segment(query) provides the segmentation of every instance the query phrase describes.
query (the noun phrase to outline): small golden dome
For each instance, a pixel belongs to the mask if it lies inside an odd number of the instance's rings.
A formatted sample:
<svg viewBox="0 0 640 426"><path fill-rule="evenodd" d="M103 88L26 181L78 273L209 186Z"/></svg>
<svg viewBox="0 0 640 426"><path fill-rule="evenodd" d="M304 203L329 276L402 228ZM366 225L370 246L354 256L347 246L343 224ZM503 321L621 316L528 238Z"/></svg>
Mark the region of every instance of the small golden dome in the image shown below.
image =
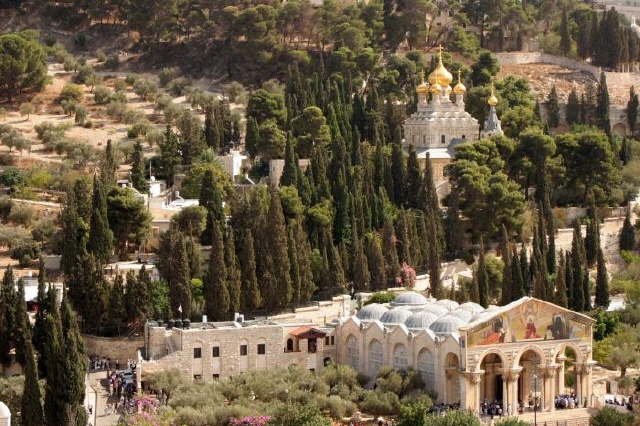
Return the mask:
<svg viewBox="0 0 640 426"><path fill-rule="evenodd" d="M458 82L455 86L453 90L455 94L462 94L466 93L466 88L463 83L462 85L460 73L461 74L460 70L459 69L458 74Z"/></svg>
<svg viewBox="0 0 640 426"><path fill-rule="evenodd" d="M450 85L453 80L453 76L444 66L442 60L442 48L443 47L439 46L439 61L437 66L435 70L430 74L428 79L430 84L432 85L437 83L442 86L446 86Z"/></svg>
<svg viewBox="0 0 640 426"><path fill-rule="evenodd" d="M421 83L417 86L416 91L419 94L425 94L429 93L429 89L427 84L425 83L424 78L424 69L421 74Z"/></svg>
<svg viewBox="0 0 640 426"><path fill-rule="evenodd" d="M488 104L493 107L495 107L498 103L498 98L495 96L494 91L494 87L492 82L491 89L491 95L488 100Z"/></svg>
<svg viewBox="0 0 640 426"><path fill-rule="evenodd" d="M430 90L433 95L440 94L442 93L442 87L438 82L439 78L438 69L437 69L433 72L435 72L435 82L430 85Z"/></svg>

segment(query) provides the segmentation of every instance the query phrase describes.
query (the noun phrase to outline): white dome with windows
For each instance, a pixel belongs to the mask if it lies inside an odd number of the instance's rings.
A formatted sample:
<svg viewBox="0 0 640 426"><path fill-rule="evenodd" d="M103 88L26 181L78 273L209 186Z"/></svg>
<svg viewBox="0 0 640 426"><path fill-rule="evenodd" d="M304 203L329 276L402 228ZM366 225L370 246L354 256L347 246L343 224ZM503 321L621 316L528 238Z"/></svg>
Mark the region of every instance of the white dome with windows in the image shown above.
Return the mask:
<svg viewBox="0 0 640 426"><path fill-rule="evenodd" d="M412 314L412 312L406 309L402 308L395 308L384 313L380 319L381 322L386 325L396 325L403 324Z"/></svg>
<svg viewBox="0 0 640 426"><path fill-rule="evenodd" d="M484 309L481 305L480 305L474 302L467 302L462 304L457 308L459 309L466 310L472 312L473 314L477 314L485 310Z"/></svg>
<svg viewBox="0 0 640 426"><path fill-rule="evenodd" d="M465 321L465 322L469 322L474 316L475 315L471 312L467 310L461 309L455 309L457 310L451 311L449 315L457 317Z"/></svg>
<svg viewBox="0 0 640 426"><path fill-rule="evenodd" d="M414 314L409 317L404 323L406 327L410 330L424 330L428 329L430 325L438 319L437 315L431 312L420 311Z"/></svg>
<svg viewBox="0 0 640 426"><path fill-rule="evenodd" d="M377 303L372 303L365 306L357 312L356 317L362 321L371 321L378 320L389 310L384 306Z"/></svg>
<svg viewBox="0 0 640 426"><path fill-rule="evenodd" d="M435 302L436 305L442 306L446 308L450 311L457 309L459 306L458 302L448 299L442 299Z"/></svg>
<svg viewBox="0 0 640 426"><path fill-rule="evenodd" d="M466 324L464 320L455 316L449 315L445 315L437 320L428 327L435 333L438 334L451 334L457 332L458 328Z"/></svg>
<svg viewBox="0 0 640 426"><path fill-rule="evenodd" d="M391 304L393 306L417 306L424 305L428 303L427 299L422 295L414 291L408 291L402 293L395 298Z"/></svg>
<svg viewBox="0 0 640 426"><path fill-rule="evenodd" d="M435 304L430 304L423 308L424 313L425 312L429 312L433 313L438 317L444 316L445 315L449 313L449 309L443 306Z"/></svg>

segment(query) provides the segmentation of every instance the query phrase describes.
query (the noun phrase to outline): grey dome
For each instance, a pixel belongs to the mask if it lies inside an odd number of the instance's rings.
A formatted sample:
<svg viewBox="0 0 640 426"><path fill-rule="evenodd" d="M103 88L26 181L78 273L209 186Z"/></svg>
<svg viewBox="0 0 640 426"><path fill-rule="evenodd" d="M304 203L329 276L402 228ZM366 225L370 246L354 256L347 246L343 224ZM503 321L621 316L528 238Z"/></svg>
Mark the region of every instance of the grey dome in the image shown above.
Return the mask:
<svg viewBox="0 0 640 426"><path fill-rule="evenodd" d="M384 313L380 319L381 322L386 325L395 325L402 324L413 314L409 310L402 308L395 308Z"/></svg>
<svg viewBox="0 0 640 426"><path fill-rule="evenodd" d="M457 309L453 311L451 311L449 315L457 317L463 320L463 321L468 322L474 317L473 313L467 310L461 309Z"/></svg>
<svg viewBox="0 0 640 426"><path fill-rule="evenodd" d="M449 310L445 307L440 305L432 304L427 306L422 310L425 312L429 312L433 313L438 317L444 316L444 315L448 314Z"/></svg>
<svg viewBox="0 0 640 426"><path fill-rule="evenodd" d="M356 317L363 321L369 321L378 320L389 310L382 305L377 303L373 303L365 306L357 312Z"/></svg>
<svg viewBox="0 0 640 426"><path fill-rule="evenodd" d="M464 325L465 321L457 317L450 315L446 315L440 318L431 324L429 328L436 334L450 334L454 332L457 332L458 328Z"/></svg>
<svg viewBox="0 0 640 426"><path fill-rule="evenodd" d="M481 312L480 312L474 316L472 320L474 321L478 319L490 316L492 313L501 308L499 307L494 305L490 305L488 308Z"/></svg>
<svg viewBox="0 0 640 426"><path fill-rule="evenodd" d="M435 302L435 304L442 306L446 308L451 311L457 309L459 305L458 303L452 300L446 299L442 299Z"/></svg>
<svg viewBox="0 0 640 426"><path fill-rule="evenodd" d="M0 401L0 418L9 418L11 415L11 413L9 409L4 402Z"/></svg>
<svg viewBox="0 0 640 426"><path fill-rule="evenodd" d="M474 302L467 302L462 304L457 308L459 309L466 310L472 312L473 314L477 314L485 310L484 309L481 305L480 305Z"/></svg>
<svg viewBox="0 0 640 426"><path fill-rule="evenodd" d="M422 295L416 292L412 291L408 291L402 293L395 298L391 304L394 306L399 306L424 305L428 303L427 299Z"/></svg>
<svg viewBox="0 0 640 426"><path fill-rule="evenodd" d="M411 330L424 330L428 329L430 325L438 319L437 315L431 312L421 311L410 316L404 323L407 328Z"/></svg>

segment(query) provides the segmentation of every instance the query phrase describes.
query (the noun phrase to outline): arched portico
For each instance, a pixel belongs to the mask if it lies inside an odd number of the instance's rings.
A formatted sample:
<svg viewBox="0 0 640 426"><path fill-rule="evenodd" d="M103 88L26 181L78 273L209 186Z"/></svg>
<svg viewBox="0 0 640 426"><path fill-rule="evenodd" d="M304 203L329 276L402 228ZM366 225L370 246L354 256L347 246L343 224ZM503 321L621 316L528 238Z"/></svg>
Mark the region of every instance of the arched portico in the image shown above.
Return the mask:
<svg viewBox="0 0 640 426"><path fill-rule="evenodd" d="M446 387L444 401L447 403L456 403L460 401L460 364L458 356L454 353L449 352L446 356L445 363Z"/></svg>

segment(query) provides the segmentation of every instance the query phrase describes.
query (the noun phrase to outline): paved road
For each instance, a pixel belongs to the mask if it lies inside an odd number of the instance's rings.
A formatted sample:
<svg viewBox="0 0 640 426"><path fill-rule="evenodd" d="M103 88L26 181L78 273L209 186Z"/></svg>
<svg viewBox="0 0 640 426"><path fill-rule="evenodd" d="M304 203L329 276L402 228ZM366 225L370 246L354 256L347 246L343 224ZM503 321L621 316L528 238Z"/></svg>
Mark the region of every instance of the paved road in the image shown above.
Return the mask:
<svg viewBox="0 0 640 426"><path fill-rule="evenodd" d="M105 415L104 409L107 403L112 403L116 402L116 398L109 398L106 386L106 372L103 371L89 373L86 378L86 390L85 407L90 404L94 406L93 416L90 416L89 420L93 426L112 426L117 425L120 416L116 414Z"/></svg>

